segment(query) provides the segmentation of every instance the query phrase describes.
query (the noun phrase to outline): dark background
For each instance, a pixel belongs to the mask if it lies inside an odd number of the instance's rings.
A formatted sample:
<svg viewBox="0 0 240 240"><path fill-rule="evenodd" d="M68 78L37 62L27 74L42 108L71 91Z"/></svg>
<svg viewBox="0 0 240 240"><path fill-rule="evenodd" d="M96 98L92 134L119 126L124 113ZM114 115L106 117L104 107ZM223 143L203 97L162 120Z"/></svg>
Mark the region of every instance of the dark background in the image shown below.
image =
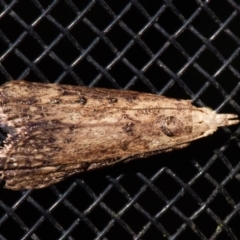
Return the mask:
<svg viewBox="0 0 240 240"><path fill-rule="evenodd" d="M191 99L196 106L206 106L222 113L240 113L240 0L160 0L52 0L6 1L0 0L0 83L2 84L12 79L25 79L29 81L124 89L128 89L185 99ZM195 142L188 148L99 170L77 175L53 186L44 189L31 191L9 191L0 186L0 239L87 239L228 239L240 239L240 157L239 126L221 128L213 135Z"/></svg>

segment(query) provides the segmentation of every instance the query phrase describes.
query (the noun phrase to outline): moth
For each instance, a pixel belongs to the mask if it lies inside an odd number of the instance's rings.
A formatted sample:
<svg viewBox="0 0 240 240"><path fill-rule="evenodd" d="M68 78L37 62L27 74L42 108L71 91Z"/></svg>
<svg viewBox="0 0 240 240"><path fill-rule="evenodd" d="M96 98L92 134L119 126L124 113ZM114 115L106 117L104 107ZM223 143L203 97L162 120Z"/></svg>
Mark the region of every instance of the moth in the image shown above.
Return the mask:
<svg viewBox="0 0 240 240"><path fill-rule="evenodd" d="M10 81L0 87L0 127L7 135L0 150L0 179L5 181L5 187L14 190L42 188L58 182L66 177L79 172L87 171L110 165L120 161L128 161L132 159L145 157L165 151L170 151L188 146L192 141L212 134L219 127L240 123L235 114L219 114L207 108L200 108L193 106L189 100L178 100L151 94L120 90L116 90L52 84L34 83L23 81Z"/></svg>

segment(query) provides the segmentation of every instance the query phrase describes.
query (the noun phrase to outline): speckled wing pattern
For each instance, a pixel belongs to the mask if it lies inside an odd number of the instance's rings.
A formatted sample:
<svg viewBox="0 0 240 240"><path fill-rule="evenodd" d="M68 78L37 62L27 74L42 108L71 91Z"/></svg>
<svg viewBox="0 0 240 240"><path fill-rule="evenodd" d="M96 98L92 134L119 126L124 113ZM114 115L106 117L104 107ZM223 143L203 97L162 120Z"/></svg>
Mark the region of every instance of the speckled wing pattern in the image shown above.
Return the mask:
<svg viewBox="0 0 240 240"><path fill-rule="evenodd" d="M34 83L23 81L10 81L0 87L0 126L7 133L7 137L0 152L0 178L6 182L5 187L16 190L24 189L41 188L58 182L66 177L79 172L90 170L113 164L119 161L127 161L132 159L145 157L165 151L169 151L189 145L190 141L210 135L220 126L226 126L238 123L237 116L232 114L217 114L209 109L192 106L189 100L177 100L151 94L120 90L116 90L52 84Z"/></svg>

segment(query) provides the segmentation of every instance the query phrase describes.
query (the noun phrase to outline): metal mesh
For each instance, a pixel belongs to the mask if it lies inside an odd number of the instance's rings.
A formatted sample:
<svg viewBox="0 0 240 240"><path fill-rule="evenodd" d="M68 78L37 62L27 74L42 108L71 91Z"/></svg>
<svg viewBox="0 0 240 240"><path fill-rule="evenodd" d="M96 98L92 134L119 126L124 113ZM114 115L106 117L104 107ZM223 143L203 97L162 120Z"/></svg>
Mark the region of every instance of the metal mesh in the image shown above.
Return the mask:
<svg viewBox="0 0 240 240"><path fill-rule="evenodd" d="M164 0L160 1L148 0L122 0L118 1L104 0L51 0L39 1L10 0L6 1L0 0L0 78L1 84L11 79L25 79L29 81L54 82L61 84L84 85L99 87L128 89L165 95L170 97L188 99L199 106L208 106L219 112L240 113L240 70L240 27L240 0ZM236 127L226 127L209 137L195 142L185 149L123 164L84 174L80 174L53 186L41 190L16 192L0 188L0 239L136 239L240 239L240 161L240 144L239 140L240 128Z"/></svg>

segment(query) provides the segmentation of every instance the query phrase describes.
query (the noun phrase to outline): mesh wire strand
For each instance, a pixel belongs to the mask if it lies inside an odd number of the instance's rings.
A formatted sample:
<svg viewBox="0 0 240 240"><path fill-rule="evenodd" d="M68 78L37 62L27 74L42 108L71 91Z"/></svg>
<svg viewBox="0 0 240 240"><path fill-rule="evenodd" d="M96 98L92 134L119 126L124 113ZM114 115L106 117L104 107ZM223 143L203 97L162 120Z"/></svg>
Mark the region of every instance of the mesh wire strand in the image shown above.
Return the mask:
<svg viewBox="0 0 240 240"><path fill-rule="evenodd" d="M102 0L50 0L44 1L0 0L0 74L1 84L12 79L24 79L32 81L122 89L128 89L165 95L170 97L188 99L198 106L207 106L219 112L240 113L239 99L240 77L239 67L240 35L240 2L231 0L186 0L182 1L125 0L118 1ZM60 183L42 190L13 192L0 187L0 239L166 239L240 239L239 221L240 205L240 161L239 137L240 130L237 126L229 128L225 127L209 138L195 142L188 148L175 152L167 153L101 170L75 176Z"/></svg>

